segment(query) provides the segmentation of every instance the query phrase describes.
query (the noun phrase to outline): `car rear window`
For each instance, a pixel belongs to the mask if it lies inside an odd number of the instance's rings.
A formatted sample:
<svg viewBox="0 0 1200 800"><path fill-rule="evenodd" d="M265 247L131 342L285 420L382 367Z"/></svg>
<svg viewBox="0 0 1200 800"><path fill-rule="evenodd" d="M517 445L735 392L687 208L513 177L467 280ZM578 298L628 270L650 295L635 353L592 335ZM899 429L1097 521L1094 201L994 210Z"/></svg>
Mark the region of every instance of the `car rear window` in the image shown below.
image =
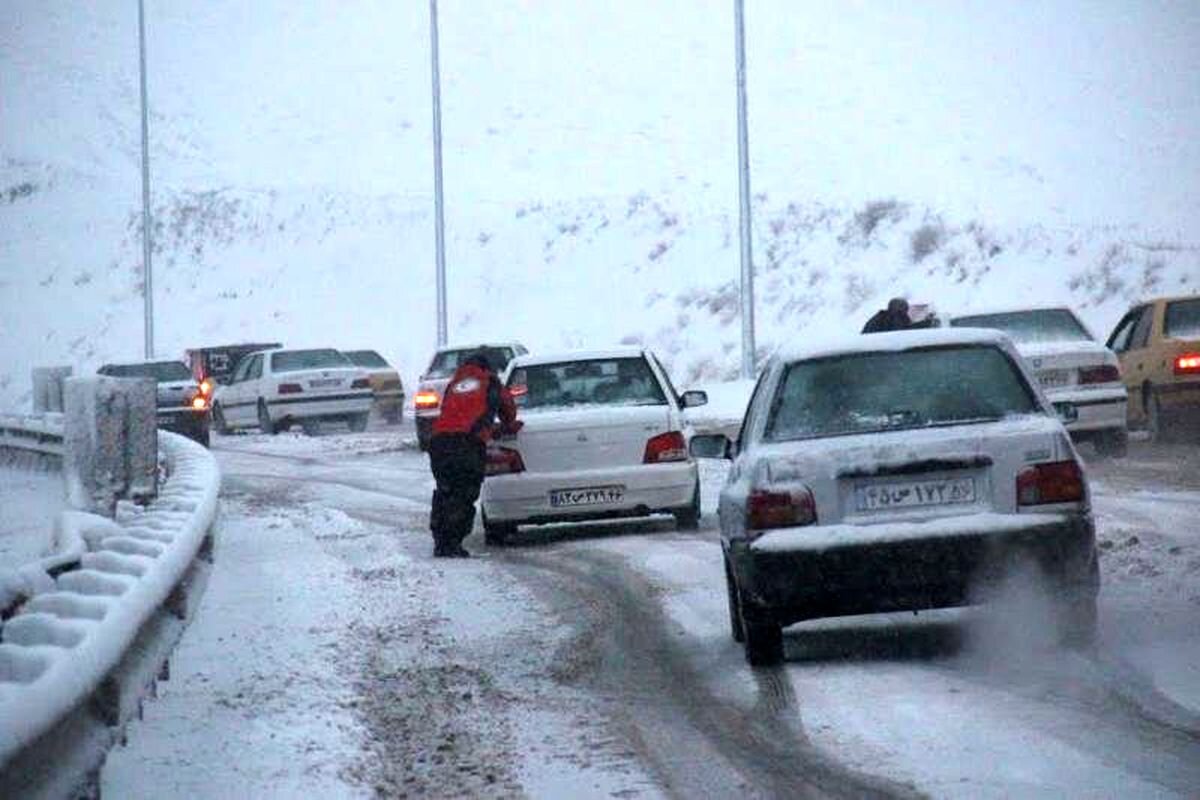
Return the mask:
<svg viewBox="0 0 1200 800"><path fill-rule="evenodd" d="M362 351L353 351L345 352L345 354L355 366L367 368L389 368L390 364L381 356L377 352L368 350Z"/></svg>
<svg viewBox="0 0 1200 800"><path fill-rule="evenodd" d="M512 348L504 347L500 348L471 348L442 351L436 354L427 371L427 377L436 378L447 377L453 374L463 361L473 354L482 351L487 358L492 369L498 373L504 370L514 355Z"/></svg>
<svg viewBox="0 0 1200 800"><path fill-rule="evenodd" d="M163 362L117 365L107 365L100 370L102 374L114 377L146 377L153 378L159 382L170 382L191 380L193 376L188 367L181 362L169 361Z"/></svg>
<svg viewBox="0 0 1200 800"><path fill-rule="evenodd" d="M518 405L528 409L581 406L585 405L628 406L666 405L667 401L662 388L645 360L640 357L593 359L568 362L531 365L514 369L509 378L508 385Z"/></svg>
<svg viewBox="0 0 1200 800"><path fill-rule="evenodd" d="M858 353L789 364L769 411L764 437L768 442L993 421L1009 416L1040 412L1038 402L1017 368L1006 354L995 347L977 345L930 348L897 352Z"/></svg>
<svg viewBox="0 0 1200 800"><path fill-rule="evenodd" d="M1185 339L1200 339L1200 298L1169 302L1165 309L1164 330L1164 335L1170 338Z"/></svg>
<svg viewBox="0 0 1200 800"><path fill-rule="evenodd" d="M338 368L353 366L349 359L339 351L331 349L305 350L284 351L271 354L272 371L278 373L311 369Z"/></svg>
<svg viewBox="0 0 1200 800"><path fill-rule="evenodd" d="M1073 313L1065 309L1046 309L994 314L974 315L955 318L951 322L952 327L988 328L1001 330L1015 341L1023 343L1089 340L1093 339Z"/></svg>

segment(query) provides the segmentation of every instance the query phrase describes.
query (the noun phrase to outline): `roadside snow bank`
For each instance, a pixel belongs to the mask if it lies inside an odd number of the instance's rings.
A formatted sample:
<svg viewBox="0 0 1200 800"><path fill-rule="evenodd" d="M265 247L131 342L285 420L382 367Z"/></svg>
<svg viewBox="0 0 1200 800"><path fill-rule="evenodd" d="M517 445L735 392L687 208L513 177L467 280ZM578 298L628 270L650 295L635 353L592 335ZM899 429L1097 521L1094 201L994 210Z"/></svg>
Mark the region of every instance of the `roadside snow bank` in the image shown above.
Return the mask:
<svg viewBox="0 0 1200 800"><path fill-rule="evenodd" d="M146 623L163 606L190 567L215 520L220 478L215 459L203 448L181 436L163 432L158 436L168 475L157 498L144 508L121 506L116 523L84 514L65 513L60 519L55 538L79 554L81 569L62 573L33 598L0 631L0 786L6 786L20 776L2 774L15 756L93 696L117 666Z"/></svg>

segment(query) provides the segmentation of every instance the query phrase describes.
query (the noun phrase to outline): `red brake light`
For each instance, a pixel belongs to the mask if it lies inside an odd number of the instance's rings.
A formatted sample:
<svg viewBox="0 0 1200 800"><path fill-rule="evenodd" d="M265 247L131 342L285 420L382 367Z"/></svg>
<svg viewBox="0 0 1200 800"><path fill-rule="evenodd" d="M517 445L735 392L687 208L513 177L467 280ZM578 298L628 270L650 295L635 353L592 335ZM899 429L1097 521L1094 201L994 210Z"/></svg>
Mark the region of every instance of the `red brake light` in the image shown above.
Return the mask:
<svg viewBox="0 0 1200 800"><path fill-rule="evenodd" d="M437 408L440 403L440 398L437 392L433 391L418 391L414 397L414 404L417 409L428 409Z"/></svg>
<svg viewBox="0 0 1200 800"><path fill-rule="evenodd" d="M194 410L201 411L205 410L208 406L207 398L202 394L198 394L192 398L190 405Z"/></svg>
<svg viewBox="0 0 1200 800"><path fill-rule="evenodd" d="M1080 368L1078 380L1080 384L1111 383L1120 381L1120 373L1117 366L1106 364L1092 367Z"/></svg>
<svg viewBox="0 0 1200 800"><path fill-rule="evenodd" d="M1017 498L1018 506L1081 502L1086 494L1082 470L1076 461L1068 460L1034 465L1026 468L1019 473L1016 480Z"/></svg>
<svg viewBox="0 0 1200 800"><path fill-rule="evenodd" d="M747 499L746 518L746 526L749 531L756 532L774 528L813 525L817 519L815 500L810 490L804 487L798 490L784 491L776 491L757 489L751 492Z"/></svg>
<svg viewBox="0 0 1200 800"><path fill-rule="evenodd" d="M214 387L212 380L208 378L204 378L199 384L199 392L206 397L211 397Z"/></svg>
<svg viewBox="0 0 1200 800"><path fill-rule="evenodd" d="M352 381L350 389L366 389L370 387L369 379L365 378L360 378Z"/></svg>
<svg viewBox="0 0 1200 800"><path fill-rule="evenodd" d="M279 395L300 393L304 391L301 385L297 383L283 383L278 386L278 393Z"/></svg>
<svg viewBox="0 0 1200 800"><path fill-rule="evenodd" d="M514 398L522 397L528 394L528 386L525 384L514 384L508 387L509 394Z"/></svg>
<svg viewBox="0 0 1200 800"><path fill-rule="evenodd" d="M682 433L677 431L671 431L653 437L647 441L644 452L643 463L648 464L686 461L688 457L687 445Z"/></svg>
<svg viewBox="0 0 1200 800"><path fill-rule="evenodd" d="M525 471L523 460L519 452L511 448L499 447L492 447L487 450L485 469L485 475L489 476L520 473Z"/></svg>
<svg viewBox="0 0 1200 800"><path fill-rule="evenodd" d="M1179 355L1175 360L1174 365L1174 371L1176 375L1185 375L1200 374L1200 353L1187 353Z"/></svg>

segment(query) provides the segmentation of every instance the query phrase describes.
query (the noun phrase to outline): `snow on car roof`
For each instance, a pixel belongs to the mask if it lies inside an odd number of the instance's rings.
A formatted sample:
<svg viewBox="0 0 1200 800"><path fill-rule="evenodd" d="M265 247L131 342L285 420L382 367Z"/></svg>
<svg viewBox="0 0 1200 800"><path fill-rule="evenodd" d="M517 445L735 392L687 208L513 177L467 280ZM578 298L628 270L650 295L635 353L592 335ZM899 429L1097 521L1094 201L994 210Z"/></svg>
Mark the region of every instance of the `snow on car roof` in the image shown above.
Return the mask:
<svg viewBox="0 0 1200 800"><path fill-rule="evenodd" d="M644 348L637 346L624 346L605 349L598 349L594 350L582 349L562 351L555 353L521 355L513 359L509 366L526 366L536 364L558 363L588 360L640 357L644 352Z"/></svg>
<svg viewBox="0 0 1200 800"><path fill-rule="evenodd" d="M974 345L985 344L995 345L1007 350L1013 348L1011 340L1002 331L980 328L934 328L858 335L849 337L843 336L780 349L775 356L780 360L790 362L841 355L876 352L897 352L915 348L945 346L960 344Z"/></svg>

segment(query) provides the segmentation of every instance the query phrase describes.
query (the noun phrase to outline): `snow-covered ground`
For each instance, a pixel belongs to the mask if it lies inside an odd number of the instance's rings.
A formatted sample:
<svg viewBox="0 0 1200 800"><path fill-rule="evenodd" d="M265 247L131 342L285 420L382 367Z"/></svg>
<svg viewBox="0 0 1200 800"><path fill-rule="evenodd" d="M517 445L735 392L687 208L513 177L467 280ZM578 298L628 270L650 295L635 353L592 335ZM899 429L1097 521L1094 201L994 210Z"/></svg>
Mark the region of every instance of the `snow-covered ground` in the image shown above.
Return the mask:
<svg viewBox="0 0 1200 800"><path fill-rule="evenodd" d="M0 571L17 568L44 555L50 546L56 514L65 508L65 495L62 475L56 471L29 470L0 464Z"/></svg>
<svg viewBox="0 0 1200 800"><path fill-rule="evenodd" d="M668 520L526 530L508 548L485 548L478 534L467 541L478 557L470 561L432 561L426 527L431 483L425 458L404 443L410 431L312 438L223 436L215 444L225 475L225 508L212 580L198 616L172 660L172 677L104 769L103 790L121 796L314 795L631 796L930 795L942 797L1191 797L1200 781L1200 593L1200 541L1186 506L1200 502L1192 448L1135 443L1129 460L1092 463L1104 575L1101 640L1094 654L1058 651L1037 635L1037 605L807 622L789 629L785 667L752 671L729 636L713 510L724 466L704 463L702 531L677 534ZM1126 483L1144 487L1127 504Z"/></svg>

